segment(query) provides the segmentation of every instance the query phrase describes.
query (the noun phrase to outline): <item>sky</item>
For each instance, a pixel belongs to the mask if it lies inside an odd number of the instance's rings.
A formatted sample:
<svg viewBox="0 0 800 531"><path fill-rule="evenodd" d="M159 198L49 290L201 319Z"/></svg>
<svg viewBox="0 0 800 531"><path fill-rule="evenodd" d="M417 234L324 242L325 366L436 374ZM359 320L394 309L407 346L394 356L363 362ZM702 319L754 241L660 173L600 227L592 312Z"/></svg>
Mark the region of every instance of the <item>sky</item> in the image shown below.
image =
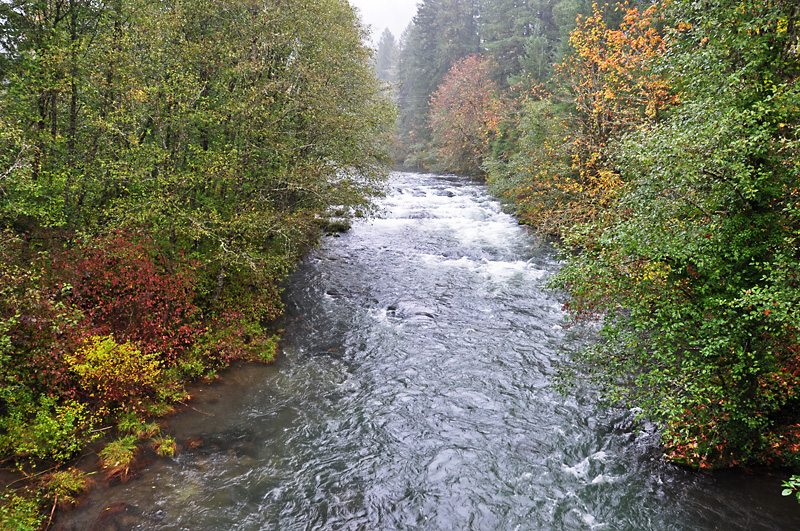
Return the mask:
<svg viewBox="0 0 800 531"><path fill-rule="evenodd" d="M419 0L350 0L350 3L358 9L365 24L371 26L372 34L372 41L376 43L387 26L395 37L397 41L416 13Z"/></svg>

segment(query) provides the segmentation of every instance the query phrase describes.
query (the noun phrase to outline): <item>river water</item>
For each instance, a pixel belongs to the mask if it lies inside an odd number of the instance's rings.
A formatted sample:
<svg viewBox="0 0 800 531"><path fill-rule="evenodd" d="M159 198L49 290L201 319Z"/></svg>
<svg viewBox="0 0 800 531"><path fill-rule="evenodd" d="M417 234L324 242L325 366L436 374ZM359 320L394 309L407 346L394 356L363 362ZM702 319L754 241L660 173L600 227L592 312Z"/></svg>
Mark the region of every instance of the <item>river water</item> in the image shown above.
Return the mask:
<svg viewBox="0 0 800 531"><path fill-rule="evenodd" d="M588 387L564 397L552 387L558 359L592 338L591 331L566 327L558 296L543 289L543 283L558 267L552 248L540 244L499 207L481 186L454 177L400 173L393 175L381 218L359 223L339 238L330 238L305 261L287 288L284 353L274 366L235 369L199 395L191 410L172 420L169 430L185 446L175 458L155 460L129 483L95 490L79 510L61 516L55 529L280 530L342 529L525 530L607 529L656 530L800 529L800 511L795 500L780 497L781 476L737 471L706 476L664 463L653 429L635 423L632 411L600 409Z"/></svg>

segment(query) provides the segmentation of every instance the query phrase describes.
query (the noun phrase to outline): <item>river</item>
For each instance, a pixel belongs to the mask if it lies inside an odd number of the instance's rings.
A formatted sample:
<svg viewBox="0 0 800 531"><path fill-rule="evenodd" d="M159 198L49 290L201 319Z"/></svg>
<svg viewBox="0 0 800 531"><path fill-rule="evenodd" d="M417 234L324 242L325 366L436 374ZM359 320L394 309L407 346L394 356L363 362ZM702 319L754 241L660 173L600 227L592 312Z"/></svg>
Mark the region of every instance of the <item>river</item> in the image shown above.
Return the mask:
<svg viewBox="0 0 800 531"><path fill-rule="evenodd" d="M284 350L276 365L230 370L221 381L200 392L190 411L171 420L169 431L185 444L176 458L153 460L129 483L96 489L82 507L59 518L54 529L265 530L415 529L432 530L713 530L800 529L800 510L795 500L780 497L782 475L738 471L712 474L694 473L664 462L652 427L635 423L633 411L598 408L592 389L582 386L566 397L552 388L559 358L592 338L591 330L567 327L558 296L543 289L543 282L559 268L553 249L532 237L487 194L485 188L452 176L394 173L380 218L359 222L340 238L329 238L306 259L287 287Z"/></svg>

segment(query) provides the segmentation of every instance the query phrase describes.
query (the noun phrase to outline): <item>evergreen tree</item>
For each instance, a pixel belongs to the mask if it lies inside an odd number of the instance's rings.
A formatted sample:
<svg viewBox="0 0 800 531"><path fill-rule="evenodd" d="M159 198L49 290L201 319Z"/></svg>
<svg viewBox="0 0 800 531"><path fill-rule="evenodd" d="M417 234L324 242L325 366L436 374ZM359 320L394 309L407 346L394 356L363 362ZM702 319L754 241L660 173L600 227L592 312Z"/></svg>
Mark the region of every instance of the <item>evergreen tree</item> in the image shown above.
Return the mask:
<svg viewBox="0 0 800 531"><path fill-rule="evenodd" d="M478 6L471 0L425 0L419 6L417 14L405 36L401 53L400 72L401 85L399 95L401 114L400 132L405 135L413 131L417 138L428 139L427 117L430 97L439 85L454 61L479 51L479 39L477 25Z"/></svg>
<svg viewBox="0 0 800 531"><path fill-rule="evenodd" d="M495 58L496 66L494 76L496 81L503 86L513 85L523 75L530 76L535 82L546 82L552 73L552 66L562 61L569 50L569 33L574 28L577 15L591 15L593 3L589 0L481 0L480 33L483 46ZM616 27L619 23L620 11L606 5L602 8L609 27ZM631 4L647 3L639 1Z"/></svg>
<svg viewBox="0 0 800 531"><path fill-rule="evenodd" d="M379 79L388 83L393 83L397 77L400 50L399 45L391 31L387 27L382 34L378 45L375 62L376 62L376 69Z"/></svg>

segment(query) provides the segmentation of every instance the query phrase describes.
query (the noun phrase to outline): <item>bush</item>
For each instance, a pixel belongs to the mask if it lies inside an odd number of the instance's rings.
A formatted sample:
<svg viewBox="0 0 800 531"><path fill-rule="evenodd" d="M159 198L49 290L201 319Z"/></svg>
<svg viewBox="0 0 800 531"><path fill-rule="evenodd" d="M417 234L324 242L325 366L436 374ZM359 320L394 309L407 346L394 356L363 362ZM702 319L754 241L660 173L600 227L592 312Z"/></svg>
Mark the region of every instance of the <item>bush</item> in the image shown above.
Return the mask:
<svg viewBox="0 0 800 531"><path fill-rule="evenodd" d="M81 387L93 396L98 395L107 402L124 404L129 403L155 389L160 372L160 362L155 354L142 354L130 341L120 344L115 341L113 335L92 337L84 347L75 354L65 357L71 370L79 376Z"/></svg>
<svg viewBox="0 0 800 531"><path fill-rule="evenodd" d="M40 514L38 502L34 499L22 497L12 493L4 493L0 499L0 529L4 530L25 531L38 531L44 519L44 515Z"/></svg>
<svg viewBox="0 0 800 531"><path fill-rule="evenodd" d="M37 402L33 400L30 394L14 389L12 390L0 390L0 396L8 403L9 415L0 419L0 454L59 462L64 462L81 450L89 437L93 422L89 413L84 405L73 400L58 405L54 397L40 396Z"/></svg>
<svg viewBox="0 0 800 531"><path fill-rule="evenodd" d="M153 441L153 449L159 456L164 457L170 457L174 456L177 451L177 445L174 438L170 436L166 436L158 438Z"/></svg>
<svg viewBox="0 0 800 531"><path fill-rule="evenodd" d="M199 326L200 312L194 302L194 280L189 271L191 263L179 261L168 262L151 239L143 236L134 237L127 233L117 233L100 240L95 246L76 249L66 260L64 267L72 270L74 287L73 302L85 312L88 326L104 335L112 334L125 340L135 341L146 355L157 353L170 366L188 350L203 329Z"/></svg>
<svg viewBox="0 0 800 531"><path fill-rule="evenodd" d="M57 392L67 393L71 386L70 375L62 360L61 353L75 348L83 315L68 304L71 287L55 281L47 271L50 261L46 253L35 253L29 243L0 231L0 387L22 384L34 390L53 394Z"/></svg>

